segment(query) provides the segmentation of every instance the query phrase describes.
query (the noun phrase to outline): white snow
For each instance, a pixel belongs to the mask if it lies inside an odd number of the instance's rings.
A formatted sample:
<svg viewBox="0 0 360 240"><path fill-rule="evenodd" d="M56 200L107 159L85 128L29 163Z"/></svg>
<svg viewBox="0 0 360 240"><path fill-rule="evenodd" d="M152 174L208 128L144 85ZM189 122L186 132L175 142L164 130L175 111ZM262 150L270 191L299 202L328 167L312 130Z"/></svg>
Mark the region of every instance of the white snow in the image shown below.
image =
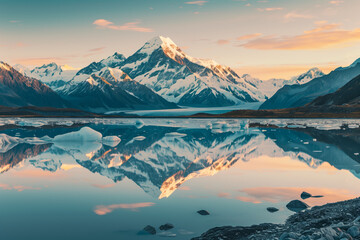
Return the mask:
<svg viewBox="0 0 360 240"><path fill-rule="evenodd" d="M54 138L54 142L101 142L102 140L102 134L88 127L84 127L79 130L79 131L68 133L62 135L58 135Z"/></svg>
<svg viewBox="0 0 360 240"><path fill-rule="evenodd" d="M102 143L109 146L114 147L118 145L121 141L121 139L119 137L115 136L107 136L102 138Z"/></svg>

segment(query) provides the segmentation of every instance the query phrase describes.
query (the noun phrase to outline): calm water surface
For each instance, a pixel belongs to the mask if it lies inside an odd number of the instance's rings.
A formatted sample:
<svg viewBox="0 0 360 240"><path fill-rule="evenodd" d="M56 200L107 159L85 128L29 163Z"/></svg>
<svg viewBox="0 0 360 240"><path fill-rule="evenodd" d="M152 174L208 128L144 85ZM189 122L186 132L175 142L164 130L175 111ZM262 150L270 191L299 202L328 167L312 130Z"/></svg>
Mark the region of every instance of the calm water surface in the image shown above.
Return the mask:
<svg viewBox="0 0 360 240"><path fill-rule="evenodd" d="M290 200L299 199L302 191L325 197L304 200L311 206L353 198L360 196L360 136L359 123L353 121L351 127L346 126L339 129L320 130L313 127L303 128L293 128L293 123L282 122L289 125L290 129L279 128L272 125L262 127L249 124L248 120L155 119L95 120L34 120L11 119L0 124L0 221L1 239L11 240L28 239L44 240L53 239L162 239L170 234L176 239L190 239L215 226L234 225L251 225L265 222L280 223L293 213L284 207ZM148 224L157 228L164 223L171 223L176 227L166 232L157 230L159 235L150 236L138 235L139 231ZM101 136L118 136L122 141L101 140ZM202 208L210 212L210 216L201 216L195 212ZM276 207L281 210L275 214L267 212L266 207ZM309 120L314 127L323 120Z"/></svg>

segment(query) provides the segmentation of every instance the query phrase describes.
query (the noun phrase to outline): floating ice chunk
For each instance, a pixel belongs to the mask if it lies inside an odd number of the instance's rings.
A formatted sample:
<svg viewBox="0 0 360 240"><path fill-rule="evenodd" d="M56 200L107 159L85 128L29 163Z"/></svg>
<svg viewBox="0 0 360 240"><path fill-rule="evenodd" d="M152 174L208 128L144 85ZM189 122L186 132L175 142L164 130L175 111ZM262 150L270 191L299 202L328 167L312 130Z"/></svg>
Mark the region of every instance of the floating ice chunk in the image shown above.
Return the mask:
<svg viewBox="0 0 360 240"><path fill-rule="evenodd" d="M119 137L115 136L105 136L107 137L103 137L102 140L103 144L107 145L111 147L114 147L118 145L121 141L121 139Z"/></svg>
<svg viewBox="0 0 360 240"><path fill-rule="evenodd" d="M138 137L134 137L133 140L138 141L142 141L147 138L144 136L136 136Z"/></svg>
<svg viewBox="0 0 360 240"><path fill-rule="evenodd" d="M88 127L84 127L79 130L79 131L67 133L62 135L58 135L54 138L54 142L101 142L102 138L102 134Z"/></svg>
<svg viewBox="0 0 360 240"><path fill-rule="evenodd" d="M71 126L75 123L71 121L64 121L62 122L57 122L54 124L61 126Z"/></svg>
<svg viewBox="0 0 360 240"><path fill-rule="evenodd" d="M135 121L135 126L139 129L143 127L144 126L144 122L142 120L138 119Z"/></svg>
<svg viewBox="0 0 360 240"><path fill-rule="evenodd" d="M175 132L170 132L172 133L166 133L165 135L169 137L183 137L187 136L187 134Z"/></svg>
<svg viewBox="0 0 360 240"><path fill-rule="evenodd" d="M212 124L212 128L215 129L227 129L228 127L228 126L227 122L223 121L218 121L220 122L216 122Z"/></svg>
<svg viewBox="0 0 360 240"><path fill-rule="evenodd" d="M39 127L46 125L47 125L47 122L45 121L21 121L17 122L17 125L20 126L24 126Z"/></svg>

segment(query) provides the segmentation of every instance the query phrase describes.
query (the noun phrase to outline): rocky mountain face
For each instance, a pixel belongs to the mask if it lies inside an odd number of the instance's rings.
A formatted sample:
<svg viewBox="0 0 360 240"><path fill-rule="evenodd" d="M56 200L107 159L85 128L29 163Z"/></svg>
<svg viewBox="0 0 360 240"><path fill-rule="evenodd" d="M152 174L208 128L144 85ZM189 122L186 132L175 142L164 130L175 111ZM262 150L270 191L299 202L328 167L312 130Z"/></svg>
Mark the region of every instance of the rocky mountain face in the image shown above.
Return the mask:
<svg viewBox="0 0 360 240"><path fill-rule="evenodd" d="M316 78L320 77L325 75L324 74L320 69L316 68L313 68L298 76L293 77L290 79L270 79L265 81L255 78L254 78L247 74L244 74L242 77L244 80L258 89L267 97L265 98L270 98L280 89L286 85L300 85L305 84L315 78Z"/></svg>
<svg viewBox="0 0 360 240"><path fill-rule="evenodd" d="M111 110L128 109L150 109L173 108L177 108L176 104L167 101L145 86L133 80L125 73L121 70L116 68L104 67L98 72L96 66L101 66L104 64L100 63L92 63L87 67L79 71L76 75L68 84L57 90L62 97L82 109L97 112L102 112ZM109 61L112 66L114 62Z"/></svg>
<svg viewBox="0 0 360 240"><path fill-rule="evenodd" d="M348 107L352 106L356 106L360 107L360 75L359 75L346 84L338 90L336 92L322 96L321 96L317 98L308 105L310 107L321 107L325 108L327 107L331 107L335 105L338 106L344 106Z"/></svg>
<svg viewBox="0 0 360 240"><path fill-rule="evenodd" d="M13 67L24 75L28 77L37 79L47 85L54 90L64 85L74 77L78 70L71 67L67 65L60 66L53 62L51 63L42 65L31 70L23 66L18 64Z"/></svg>
<svg viewBox="0 0 360 240"><path fill-rule="evenodd" d="M344 68L338 68L333 71L327 75L322 76L314 79L306 84L300 85L287 85L279 90L269 99L260 106L260 109L282 109L286 108L299 107L309 103L314 100L318 97L332 93L336 91L354 78L359 75L360 71L360 60L358 60L349 66Z"/></svg>
<svg viewBox="0 0 360 240"><path fill-rule="evenodd" d="M63 108L68 106L67 102L62 99L59 95L46 85L34 78L26 77L4 62L0 62L0 105L7 106L33 106L52 107L56 107Z"/></svg>
<svg viewBox="0 0 360 240"><path fill-rule="evenodd" d="M232 105L250 102L256 102L265 99L265 96L254 86L246 82L236 74L233 70L228 67L222 66L211 60L204 60L191 57L184 53L171 39L162 37L156 37L145 43L144 46L131 56L127 58L121 68L125 72L133 79L145 85L167 100L181 105L192 106L211 106L211 107Z"/></svg>

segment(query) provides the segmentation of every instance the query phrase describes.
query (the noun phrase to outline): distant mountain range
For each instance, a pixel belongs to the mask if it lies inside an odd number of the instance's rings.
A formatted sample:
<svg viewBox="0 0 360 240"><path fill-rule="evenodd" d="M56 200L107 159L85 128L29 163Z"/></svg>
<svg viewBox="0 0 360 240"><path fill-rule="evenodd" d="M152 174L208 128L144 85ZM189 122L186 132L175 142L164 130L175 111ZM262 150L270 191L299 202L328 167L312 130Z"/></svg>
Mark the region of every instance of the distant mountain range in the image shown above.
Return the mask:
<svg viewBox="0 0 360 240"><path fill-rule="evenodd" d="M316 98L336 91L343 86L359 75L360 75L360 58L354 62L354 63L347 67L343 68L338 68L333 71L327 75L322 76L314 79L305 84L301 85L287 85L282 88L275 93L272 97L263 103L260 107L260 109L281 109L297 107L303 106L311 102L316 99Z"/></svg>
<svg viewBox="0 0 360 240"><path fill-rule="evenodd" d="M23 75L7 64L3 62L0 62L0 105L7 106L27 106L29 105L45 107L45 106L52 107L62 108L70 105L64 100L55 92L49 87L45 84L38 80L33 78L27 77Z"/></svg>
<svg viewBox="0 0 360 240"><path fill-rule="evenodd" d="M219 64L212 60L195 58L184 53L171 39L159 36L147 41L137 52L127 58L120 53L116 53L98 62L94 62L81 69L75 69L66 65L62 66L52 63L31 69L16 64L13 68L4 62L0 66L0 79L9 79L0 85L0 89L5 90L0 92L0 106L10 106L71 107L93 112L104 112L116 110L137 109L171 109L179 106L202 107L217 107L237 105L248 103L263 102L260 109L281 109L298 107L308 104L319 97L336 91L360 74L360 60L345 68L339 68L326 75L321 70L314 68L300 75L287 80L283 79L272 79L265 81L252 77L246 74L240 76L231 68Z"/></svg>

